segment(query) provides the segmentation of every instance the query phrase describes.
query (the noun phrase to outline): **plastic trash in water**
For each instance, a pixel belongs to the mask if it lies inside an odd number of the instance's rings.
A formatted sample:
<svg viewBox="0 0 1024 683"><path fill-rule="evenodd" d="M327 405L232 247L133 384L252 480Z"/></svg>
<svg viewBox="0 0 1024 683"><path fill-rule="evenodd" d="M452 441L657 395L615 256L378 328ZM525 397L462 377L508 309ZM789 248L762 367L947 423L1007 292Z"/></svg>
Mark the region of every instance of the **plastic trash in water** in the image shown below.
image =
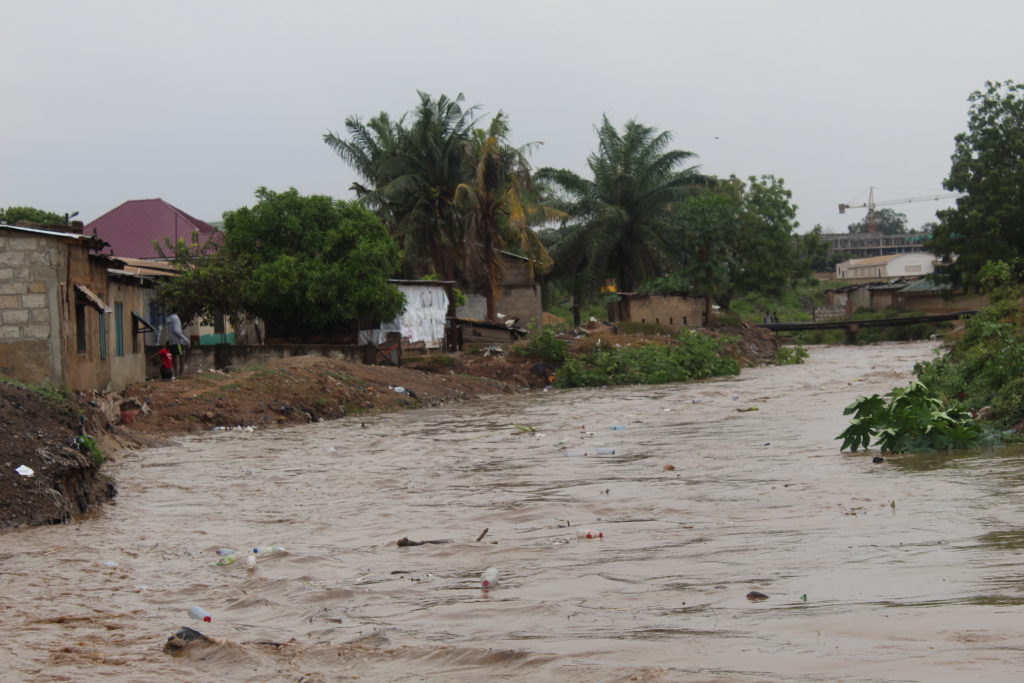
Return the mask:
<svg viewBox="0 0 1024 683"><path fill-rule="evenodd" d="M587 529L583 530L577 530L577 539L603 539L603 531L592 529Z"/></svg>
<svg viewBox="0 0 1024 683"><path fill-rule="evenodd" d="M404 387L400 386L395 386L394 389L395 393L404 394L406 393L406 389Z"/></svg>
<svg viewBox="0 0 1024 683"><path fill-rule="evenodd" d="M248 570L253 570L256 565L256 555L247 555L245 559L245 565Z"/></svg>
<svg viewBox="0 0 1024 683"><path fill-rule="evenodd" d="M34 470L26 465L21 465L14 470L20 475L26 477L30 477L34 475Z"/></svg>
<svg viewBox="0 0 1024 683"><path fill-rule="evenodd" d="M218 556L224 556L237 554L235 550L227 548L219 548L216 552Z"/></svg>
<svg viewBox="0 0 1024 683"><path fill-rule="evenodd" d="M225 566L230 565L237 561L237 556L232 554L223 557L216 562L217 566Z"/></svg>
<svg viewBox="0 0 1024 683"><path fill-rule="evenodd" d="M616 453L616 449L612 448L602 447L604 448L597 448L595 452L597 456L598 455L613 455Z"/></svg>
<svg viewBox="0 0 1024 683"><path fill-rule="evenodd" d="M614 431L618 431L625 430L627 426L623 425L615 425L617 426L613 426L610 428Z"/></svg>
<svg viewBox="0 0 1024 683"><path fill-rule="evenodd" d="M106 561L102 563L104 567L113 568L119 567L118 566L118 562L114 561Z"/></svg>
<svg viewBox="0 0 1024 683"><path fill-rule="evenodd" d="M481 576L481 587L484 589L494 588L498 583L499 579L499 570L495 567L490 567L483 572Z"/></svg>
<svg viewBox="0 0 1024 683"><path fill-rule="evenodd" d="M284 552L285 549L283 547L274 545L275 546L255 547L253 549L253 554L271 554L280 552Z"/></svg>
<svg viewBox="0 0 1024 683"><path fill-rule="evenodd" d="M212 621L212 616L199 606L191 606L188 611L190 617L194 619L209 623Z"/></svg>

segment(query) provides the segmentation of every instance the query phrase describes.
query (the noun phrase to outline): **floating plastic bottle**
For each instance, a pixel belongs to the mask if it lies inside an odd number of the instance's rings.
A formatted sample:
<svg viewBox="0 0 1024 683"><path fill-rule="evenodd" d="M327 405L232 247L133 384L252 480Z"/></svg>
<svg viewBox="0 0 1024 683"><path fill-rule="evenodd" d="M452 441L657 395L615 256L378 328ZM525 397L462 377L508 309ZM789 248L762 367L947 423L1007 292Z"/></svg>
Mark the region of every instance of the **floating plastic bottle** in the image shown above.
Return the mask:
<svg viewBox="0 0 1024 683"><path fill-rule="evenodd" d="M285 551L284 547L273 545L275 546L255 547L253 549L253 553L258 554L271 554Z"/></svg>
<svg viewBox="0 0 1024 683"><path fill-rule="evenodd" d="M597 448L595 452L598 455L613 455L616 453L616 449L612 448L605 447L603 448Z"/></svg>
<svg viewBox="0 0 1024 683"><path fill-rule="evenodd" d="M577 531L577 539L603 539L603 532L599 530L591 529L586 529Z"/></svg>
<svg viewBox="0 0 1024 683"><path fill-rule="evenodd" d="M234 549L224 548L220 548L215 552L220 556L224 556L233 555L237 553Z"/></svg>
<svg viewBox="0 0 1024 683"><path fill-rule="evenodd" d="M189 608L188 612L191 618L208 623L212 621L212 616L199 606L193 606Z"/></svg>
<svg viewBox="0 0 1024 683"><path fill-rule="evenodd" d="M623 425L615 425L617 426L613 426L610 428L614 431L618 431L625 430L627 426Z"/></svg>
<svg viewBox="0 0 1024 683"><path fill-rule="evenodd" d="M485 589L493 588L498 584L499 578L499 570L495 567L490 567L483 572L481 576L481 587Z"/></svg>
<svg viewBox="0 0 1024 683"><path fill-rule="evenodd" d="M245 559L245 565L247 569L251 570L255 568L256 564L256 555L247 555Z"/></svg>
<svg viewBox="0 0 1024 683"><path fill-rule="evenodd" d="M216 562L217 566L225 566L230 565L237 561L237 556L232 554L233 555L226 555Z"/></svg>

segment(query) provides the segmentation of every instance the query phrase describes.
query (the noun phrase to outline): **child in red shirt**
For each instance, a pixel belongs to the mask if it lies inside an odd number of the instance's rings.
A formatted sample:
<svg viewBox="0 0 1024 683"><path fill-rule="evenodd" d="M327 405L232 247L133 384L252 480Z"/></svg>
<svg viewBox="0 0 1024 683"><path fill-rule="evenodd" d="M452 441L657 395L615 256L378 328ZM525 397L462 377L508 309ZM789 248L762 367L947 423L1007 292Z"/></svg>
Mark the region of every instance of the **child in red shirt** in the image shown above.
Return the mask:
<svg viewBox="0 0 1024 683"><path fill-rule="evenodd" d="M155 358L159 357L160 369L160 374L162 379L173 379L173 358L171 353L166 345L151 357Z"/></svg>

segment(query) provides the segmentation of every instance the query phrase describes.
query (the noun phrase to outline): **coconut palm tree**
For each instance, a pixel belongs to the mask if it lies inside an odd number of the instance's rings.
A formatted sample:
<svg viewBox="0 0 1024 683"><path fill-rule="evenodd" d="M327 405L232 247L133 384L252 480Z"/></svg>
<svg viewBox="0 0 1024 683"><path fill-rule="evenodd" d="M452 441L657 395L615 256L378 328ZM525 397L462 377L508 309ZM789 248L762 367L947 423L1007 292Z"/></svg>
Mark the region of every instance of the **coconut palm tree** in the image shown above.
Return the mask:
<svg viewBox="0 0 1024 683"><path fill-rule="evenodd" d="M631 291L642 282L658 274L662 251L670 247L664 236L674 205L711 179L700 174L695 166L682 167L696 156L692 152L668 149L673 137L666 131L661 132L632 120L626 123L621 134L604 116L598 131L598 149L587 159L593 178L587 179L569 170L541 169L537 175L554 183L565 195L575 227L567 232L554 256L557 264L560 255L568 257L563 266L575 268L573 292L576 302L594 293L606 278L615 278L620 291Z"/></svg>

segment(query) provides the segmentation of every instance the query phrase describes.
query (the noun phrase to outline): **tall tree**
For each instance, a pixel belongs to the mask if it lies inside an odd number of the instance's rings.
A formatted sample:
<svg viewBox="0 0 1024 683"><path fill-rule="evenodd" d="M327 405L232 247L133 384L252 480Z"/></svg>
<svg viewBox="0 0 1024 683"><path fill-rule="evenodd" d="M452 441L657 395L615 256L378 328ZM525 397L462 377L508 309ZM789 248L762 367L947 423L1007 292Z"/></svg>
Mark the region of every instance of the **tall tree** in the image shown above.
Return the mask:
<svg viewBox="0 0 1024 683"><path fill-rule="evenodd" d="M531 182L527 153L532 145L515 147L508 142L509 127L506 115L500 111L491 121L487 130L476 129L472 139L470 157L474 162L472 179L457 185L455 203L462 211L465 222L464 259L466 275L482 281L486 302L486 319L496 319L496 305L503 279L500 251L514 243L530 259L530 263L544 270L550 265L550 256L530 227L530 213L543 211L544 207L532 203L528 190Z"/></svg>
<svg viewBox="0 0 1024 683"><path fill-rule="evenodd" d="M571 171L547 168L538 172L539 176L549 180L565 193L570 214L577 227L569 231L560 248L582 254L582 259L572 264L579 270L572 290L576 302L594 294L605 278L614 277L621 291L632 291L639 283L658 274L659 255L665 246L663 235L671 217L673 206L688 195L694 187L708 182L695 167L685 167L695 156L692 152L668 149L672 139L671 132L661 132L632 120L627 122L620 134L605 116L597 129L598 148L587 160L593 178L584 178Z"/></svg>
<svg viewBox="0 0 1024 683"><path fill-rule="evenodd" d="M791 193L780 179L766 175L759 177L750 177L746 183L733 176L701 191L678 205L665 236L670 248L665 251L667 274L646 283L642 289L711 296L722 308L728 308L734 296L750 292L776 296L796 278L810 273L811 262L821 249L816 234L809 237L797 235L796 207L791 201Z"/></svg>
<svg viewBox="0 0 1024 683"><path fill-rule="evenodd" d="M943 183L945 189L965 193L956 200L956 207L938 212L940 222L934 231L928 246L944 261L939 275L954 283L974 288L980 287L979 275L988 261L1002 260L1010 264L1017 281L1024 280L1024 84L1005 82L986 82L985 89L973 92L969 98L970 105L968 129L956 136L950 173Z"/></svg>
<svg viewBox="0 0 1024 683"><path fill-rule="evenodd" d="M429 94L418 92L420 100L407 125L405 115L395 122L383 112L365 125L357 118L350 118L345 122L352 139L345 141L332 132L324 136L325 141L364 178L368 185L355 187L368 205L378 210L390 226L403 249L409 266L414 270L429 262L436 273L448 279L455 279L460 273L460 264L455 255L460 251L465 235L454 201L455 189L465 180L472 163L468 156L478 107L463 107L463 94L453 98L442 95L435 100Z"/></svg>

